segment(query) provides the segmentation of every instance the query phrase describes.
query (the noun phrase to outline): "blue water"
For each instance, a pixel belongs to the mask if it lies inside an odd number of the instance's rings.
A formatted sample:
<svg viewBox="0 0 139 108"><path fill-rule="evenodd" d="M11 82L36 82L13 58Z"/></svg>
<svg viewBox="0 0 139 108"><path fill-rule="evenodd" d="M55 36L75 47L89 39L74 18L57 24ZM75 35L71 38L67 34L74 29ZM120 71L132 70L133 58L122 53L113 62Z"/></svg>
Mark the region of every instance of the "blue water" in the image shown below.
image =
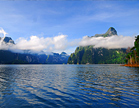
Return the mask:
<svg viewBox="0 0 139 108"><path fill-rule="evenodd" d="M92 107L111 108L121 107L128 108L135 108L139 107L139 68L124 67L117 65L0 65L0 108L20 108L24 107L25 108L29 107L36 108L62 107L71 108L71 107L78 108Z"/></svg>

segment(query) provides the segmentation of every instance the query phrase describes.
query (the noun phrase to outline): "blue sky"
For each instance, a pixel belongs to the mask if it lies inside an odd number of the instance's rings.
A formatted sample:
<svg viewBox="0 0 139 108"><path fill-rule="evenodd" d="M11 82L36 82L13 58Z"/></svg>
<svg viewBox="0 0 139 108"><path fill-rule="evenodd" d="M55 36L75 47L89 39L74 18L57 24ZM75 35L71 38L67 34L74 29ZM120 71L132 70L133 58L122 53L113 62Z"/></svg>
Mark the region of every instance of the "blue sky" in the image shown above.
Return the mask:
<svg viewBox="0 0 139 108"><path fill-rule="evenodd" d="M90 36L101 33L105 33L108 29L108 28L112 26L113 27L117 30L118 34L118 35L129 36L133 37L139 34L139 1L81 1L64 1L59 1L6 1L0 1L0 27L1 27L9 34L6 36L12 37L13 40L17 40L21 37L24 38L29 39L30 36L34 36L46 38L48 37L52 38L59 35L66 35L67 42L68 41L74 41L82 38L87 35ZM76 47L74 45L73 49Z"/></svg>

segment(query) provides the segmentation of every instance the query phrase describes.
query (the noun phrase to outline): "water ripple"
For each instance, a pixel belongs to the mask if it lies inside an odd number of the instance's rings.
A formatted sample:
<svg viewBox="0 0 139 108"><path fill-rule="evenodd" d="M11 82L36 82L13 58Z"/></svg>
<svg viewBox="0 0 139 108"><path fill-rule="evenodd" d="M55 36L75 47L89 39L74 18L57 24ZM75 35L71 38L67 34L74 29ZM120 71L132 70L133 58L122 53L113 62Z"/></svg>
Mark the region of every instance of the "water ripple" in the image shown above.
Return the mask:
<svg viewBox="0 0 139 108"><path fill-rule="evenodd" d="M11 107L31 107L36 108L41 107L39 108L52 107L78 107L82 108L87 107L103 107L101 108L110 107L135 107L135 108L139 107L139 68L134 68L122 67L118 65L0 65L0 108Z"/></svg>

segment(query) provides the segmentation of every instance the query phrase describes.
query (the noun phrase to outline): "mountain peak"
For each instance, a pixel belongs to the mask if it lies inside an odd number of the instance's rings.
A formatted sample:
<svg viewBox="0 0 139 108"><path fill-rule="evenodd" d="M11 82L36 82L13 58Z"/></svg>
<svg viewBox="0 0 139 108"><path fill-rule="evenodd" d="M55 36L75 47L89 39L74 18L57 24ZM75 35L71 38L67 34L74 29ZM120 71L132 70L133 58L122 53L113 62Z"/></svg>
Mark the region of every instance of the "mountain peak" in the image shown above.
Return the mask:
<svg viewBox="0 0 139 108"><path fill-rule="evenodd" d="M3 40L3 42L8 43L15 44L11 37L7 37L1 38L0 36L0 40L4 39Z"/></svg>
<svg viewBox="0 0 139 108"><path fill-rule="evenodd" d="M67 53L63 52L62 51L61 55L65 55Z"/></svg>
<svg viewBox="0 0 139 108"><path fill-rule="evenodd" d="M117 31L114 29L116 28L110 27L106 33L104 33L109 35L107 36L116 35L117 35Z"/></svg>
<svg viewBox="0 0 139 108"><path fill-rule="evenodd" d="M108 37L113 35L117 35L117 32L114 27L110 27L105 34L96 34L95 37Z"/></svg>

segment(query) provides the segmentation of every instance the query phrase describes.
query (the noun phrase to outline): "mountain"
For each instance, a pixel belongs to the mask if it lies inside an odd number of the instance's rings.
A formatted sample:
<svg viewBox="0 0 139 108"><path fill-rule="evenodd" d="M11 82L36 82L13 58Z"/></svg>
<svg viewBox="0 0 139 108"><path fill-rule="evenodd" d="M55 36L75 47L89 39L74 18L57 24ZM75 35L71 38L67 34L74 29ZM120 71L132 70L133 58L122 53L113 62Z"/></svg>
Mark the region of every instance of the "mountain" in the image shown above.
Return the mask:
<svg viewBox="0 0 139 108"><path fill-rule="evenodd" d="M71 64L120 64L124 63L124 59L126 55L126 49L115 49L99 48L94 48L94 46L86 46L84 47L80 46L76 48L75 52L71 54L68 60L68 63ZM113 35L117 35L117 31L112 27L111 26L105 34L96 34L96 35L91 37L91 38L94 37L108 37Z"/></svg>
<svg viewBox="0 0 139 108"><path fill-rule="evenodd" d="M75 53L72 53L69 58L68 61L69 64L122 64L124 63L124 59L126 55L126 49L114 49L98 48L93 48L93 46L89 46L83 47L79 46L81 47L77 47L75 51Z"/></svg>
<svg viewBox="0 0 139 108"><path fill-rule="evenodd" d="M52 54L54 55L48 55L46 62L46 63L53 64L67 64L67 63L69 56L69 55L64 52L60 53L62 54L54 53Z"/></svg>
<svg viewBox="0 0 139 108"><path fill-rule="evenodd" d="M11 52L13 51L5 50L0 50L0 64L30 64L28 63L33 64L34 64L38 63L38 59L34 56L30 54L15 53Z"/></svg>
<svg viewBox="0 0 139 108"><path fill-rule="evenodd" d="M110 27L106 33L104 34L95 34L94 38L95 37L108 37L113 35L117 35L117 31L114 29L116 28Z"/></svg>
<svg viewBox="0 0 139 108"><path fill-rule="evenodd" d="M0 64L67 64L67 63L69 56L70 55L61 56L60 54L56 53L55 53L52 55L41 54L37 54L21 53L15 53L11 51L7 50L0 50Z"/></svg>
<svg viewBox="0 0 139 108"><path fill-rule="evenodd" d="M49 55L45 54L43 51L39 54L37 53L33 53L29 50L23 50L22 53L13 52L9 50L0 50L0 64L66 64L68 60L69 56L70 55L68 55L64 52L60 53L62 54L56 53L52 53ZM9 44L7 45L11 44L15 45L15 43L12 39L11 37L7 37L1 38L0 36L0 40L1 44Z"/></svg>
<svg viewBox="0 0 139 108"><path fill-rule="evenodd" d="M0 41L1 41L7 44L7 43L14 44L15 44L11 37L7 37L1 38L0 36Z"/></svg>

